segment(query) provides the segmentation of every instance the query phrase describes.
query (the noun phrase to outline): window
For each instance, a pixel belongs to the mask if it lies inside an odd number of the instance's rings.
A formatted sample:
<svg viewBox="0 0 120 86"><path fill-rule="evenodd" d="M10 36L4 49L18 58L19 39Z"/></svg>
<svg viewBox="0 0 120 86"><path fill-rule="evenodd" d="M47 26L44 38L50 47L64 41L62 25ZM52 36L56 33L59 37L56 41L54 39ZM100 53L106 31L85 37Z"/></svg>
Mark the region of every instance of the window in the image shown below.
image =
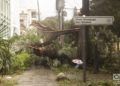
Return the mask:
<svg viewBox="0 0 120 86"><path fill-rule="evenodd" d="M36 17L36 12L32 12L32 14L31 12L32 18L36 18L37 16Z"/></svg>

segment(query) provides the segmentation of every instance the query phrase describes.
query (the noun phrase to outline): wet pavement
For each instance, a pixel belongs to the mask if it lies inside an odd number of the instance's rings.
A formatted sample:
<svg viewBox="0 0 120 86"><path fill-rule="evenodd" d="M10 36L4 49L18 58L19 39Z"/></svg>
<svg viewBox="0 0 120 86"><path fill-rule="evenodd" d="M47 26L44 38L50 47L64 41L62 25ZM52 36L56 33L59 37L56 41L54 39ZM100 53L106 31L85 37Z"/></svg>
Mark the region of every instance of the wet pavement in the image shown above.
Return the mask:
<svg viewBox="0 0 120 86"><path fill-rule="evenodd" d="M57 82L55 81L56 77L57 76L53 74L55 73L51 72L53 71L48 69L42 68L33 68L30 70L26 71L22 74L17 77L17 85L15 86L57 86Z"/></svg>

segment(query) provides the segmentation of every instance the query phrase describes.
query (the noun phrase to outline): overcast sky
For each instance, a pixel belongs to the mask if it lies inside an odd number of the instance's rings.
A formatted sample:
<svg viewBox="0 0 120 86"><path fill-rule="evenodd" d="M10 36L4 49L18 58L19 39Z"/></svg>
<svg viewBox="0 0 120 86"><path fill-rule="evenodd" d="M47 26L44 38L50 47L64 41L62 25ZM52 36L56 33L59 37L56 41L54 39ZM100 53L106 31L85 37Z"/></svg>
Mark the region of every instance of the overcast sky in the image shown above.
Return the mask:
<svg viewBox="0 0 120 86"><path fill-rule="evenodd" d="M56 7L55 3L56 5L56 0L39 0L40 10L41 14L41 18L43 19L49 16L55 16L57 12L56 11ZM19 0L20 10L21 12L21 10L30 9L37 9L37 0ZM65 0L65 8L74 8L76 6L78 9L81 8L82 3L81 5L82 0ZM67 10L68 15L67 13L67 18L69 18L73 15L72 10L73 9L71 9Z"/></svg>

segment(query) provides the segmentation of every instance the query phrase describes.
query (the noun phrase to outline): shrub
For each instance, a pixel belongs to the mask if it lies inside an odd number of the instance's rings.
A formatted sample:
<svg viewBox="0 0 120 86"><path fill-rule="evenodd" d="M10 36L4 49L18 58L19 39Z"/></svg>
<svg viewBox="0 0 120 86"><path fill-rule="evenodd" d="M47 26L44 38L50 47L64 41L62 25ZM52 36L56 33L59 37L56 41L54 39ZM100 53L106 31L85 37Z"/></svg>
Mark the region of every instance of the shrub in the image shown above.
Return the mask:
<svg viewBox="0 0 120 86"><path fill-rule="evenodd" d="M59 53L63 53L70 57L76 57L77 53L77 47L72 46L72 44L64 44L63 48L59 50Z"/></svg>
<svg viewBox="0 0 120 86"><path fill-rule="evenodd" d="M109 56L105 59L104 68L108 71L112 73L116 73L120 72L120 54L116 53L112 54L111 56Z"/></svg>
<svg viewBox="0 0 120 86"><path fill-rule="evenodd" d="M13 86L17 84L18 83L14 80L8 80L2 77L0 77L0 86Z"/></svg>
<svg viewBox="0 0 120 86"><path fill-rule="evenodd" d="M31 59L30 54L29 54L26 52L23 51L17 55L13 56L12 59L12 64L13 70L22 69L23 70L30 66L31 64Z"/></svg>
<svg viewBox="0 0 120 86"><path fill-rule="evenodd" d="M9 41L8 40L0 39L0 72L1 74L5 74L9 71L11 64L11 54L9 49L10 45Z"/></svg>

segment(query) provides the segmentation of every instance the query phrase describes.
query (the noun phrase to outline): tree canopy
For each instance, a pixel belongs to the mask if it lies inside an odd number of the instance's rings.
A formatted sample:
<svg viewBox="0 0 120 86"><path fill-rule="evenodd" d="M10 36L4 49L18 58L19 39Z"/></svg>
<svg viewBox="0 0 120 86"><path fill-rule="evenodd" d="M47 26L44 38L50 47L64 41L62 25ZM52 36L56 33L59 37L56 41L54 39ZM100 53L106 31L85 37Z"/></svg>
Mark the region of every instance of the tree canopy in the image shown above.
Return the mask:
<svg viewBox="0 0 120 86"><path fill-rule="evenodd" d="M113 26L108 27L111 28L112 32L115 32L113 33L117 34L118 37L120 37L120 0L98 0L100 1L96 0L92 0L91 2L90 9L90 15L101 16L114 16L115 20Z"/></svg>

